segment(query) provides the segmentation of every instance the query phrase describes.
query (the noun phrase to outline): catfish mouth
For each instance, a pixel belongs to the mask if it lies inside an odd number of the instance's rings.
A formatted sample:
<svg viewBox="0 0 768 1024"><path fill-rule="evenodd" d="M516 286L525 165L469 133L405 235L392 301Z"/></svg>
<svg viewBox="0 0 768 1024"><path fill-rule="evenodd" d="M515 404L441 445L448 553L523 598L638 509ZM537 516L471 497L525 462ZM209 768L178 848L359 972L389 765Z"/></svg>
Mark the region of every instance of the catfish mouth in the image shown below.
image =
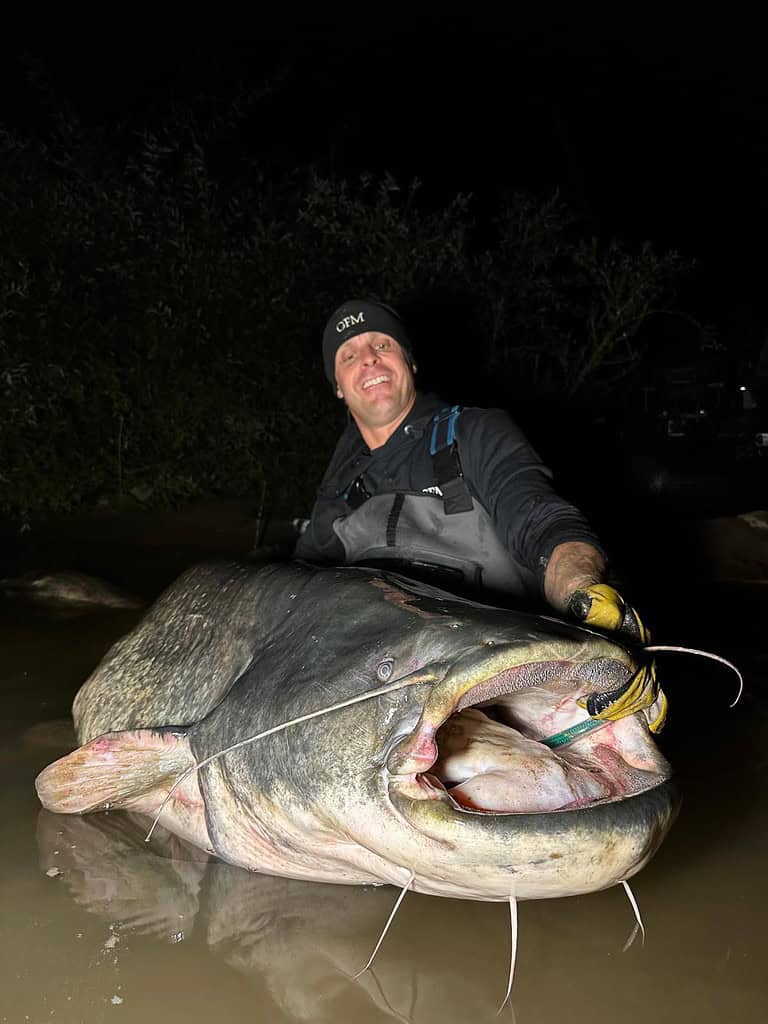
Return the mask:
<svg viewBox="0 0 768 1024"><path fill-rule="evenodd" d="M400 794L414 800L441 800L457 812L488 815L543 814L624 800L653 788L671 777L671 768L657 749L642 713L611 722L599 723L567 742L549 744L566 730L593 720L580 704L589 693L609 691L627 680L634 668L623 661L603 658L579 663L560 660L533 662L513 666L456 687L449 679L439 686L437 700L429 699L416 729L392 751L387 763L391 783Z"/></svg>

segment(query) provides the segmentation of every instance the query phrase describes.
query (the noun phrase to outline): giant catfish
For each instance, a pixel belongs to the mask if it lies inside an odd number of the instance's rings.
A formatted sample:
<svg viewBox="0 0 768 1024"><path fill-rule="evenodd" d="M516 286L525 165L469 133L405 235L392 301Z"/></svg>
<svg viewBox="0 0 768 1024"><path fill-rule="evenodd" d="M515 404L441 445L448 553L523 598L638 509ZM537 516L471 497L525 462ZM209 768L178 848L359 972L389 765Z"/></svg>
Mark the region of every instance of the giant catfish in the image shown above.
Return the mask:
<svg viewBox="0 0 768 1024"><path fill-rule="evenodd" d="M562 896L599 890L626 879L647 864L672 823L679 803L669 765L655 745L642 713L605 724L554 750L543 741L589 718L582 705L587 695L614 690L637 670L636 655L602 635L552 619L484 606L387 573L355 568L318 569L295 563L261 566L226 562L194 567L168 588L133 631L114 645L75 697L73 711L79 748L46 768L36 780L40 800L51 811L77 814L119 807L153 816L167 829L228 862L272 875L340 883L391 883L438 895L491 901ZM305 716L343 704L318 718Z"/></svg>

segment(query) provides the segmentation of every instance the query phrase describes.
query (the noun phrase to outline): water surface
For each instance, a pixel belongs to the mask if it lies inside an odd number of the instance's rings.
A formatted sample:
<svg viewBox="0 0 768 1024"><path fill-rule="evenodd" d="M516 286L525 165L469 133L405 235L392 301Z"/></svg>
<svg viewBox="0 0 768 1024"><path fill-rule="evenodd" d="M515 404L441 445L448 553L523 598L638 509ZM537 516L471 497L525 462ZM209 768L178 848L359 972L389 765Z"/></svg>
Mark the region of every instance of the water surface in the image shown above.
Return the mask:
<svg viewBox="0 0 768 1024"><path fill-rule="evenodd" d="M336 887L258 876L212 860L161 831L146 845L142 820L117 812L80 818L41 811L34 791L34 775L73 744L67 717L73 694L110 644L138 619L134 611L60 612L17 599L0 603L0 681L4 710L0 731L3 831L0 872L0 1022L180 1022L198 1024L268 1021L441 1022L493 1021L505 989L509 954L509 920L506 906L408 895L370 971L356 980L398 895L390 887ZM768 642L765 587L716 591L731 619L719 616L720 632L704 622L679 641L699 640L739 661L747 677L747 693L735 711L727 711L734 683L718 666L663 663L672 709L663 749L678 769L685 800L679 818L656 858L632 883L648 934L622 952L633 925L633 914L621 888L583 897L524 903L519 908L519 951L512 1003L501 1017L523 1024L621 1022L765 1022L768 1017L766 858L766 769Z"/></svg>

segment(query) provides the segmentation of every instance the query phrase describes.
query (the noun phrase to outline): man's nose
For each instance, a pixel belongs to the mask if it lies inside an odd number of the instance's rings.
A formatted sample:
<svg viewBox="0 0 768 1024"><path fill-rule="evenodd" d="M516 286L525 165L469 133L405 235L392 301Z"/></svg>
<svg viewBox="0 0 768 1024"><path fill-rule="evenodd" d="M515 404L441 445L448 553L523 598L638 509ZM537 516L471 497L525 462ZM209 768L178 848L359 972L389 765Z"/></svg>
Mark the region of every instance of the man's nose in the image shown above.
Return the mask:
<svg viewBox="0 0 768 1024"><path fill-rule="evenodd" d="M365 350L364 361L365 365L375 364L379 359L379 352L375 347L371 346Z"/></svg>

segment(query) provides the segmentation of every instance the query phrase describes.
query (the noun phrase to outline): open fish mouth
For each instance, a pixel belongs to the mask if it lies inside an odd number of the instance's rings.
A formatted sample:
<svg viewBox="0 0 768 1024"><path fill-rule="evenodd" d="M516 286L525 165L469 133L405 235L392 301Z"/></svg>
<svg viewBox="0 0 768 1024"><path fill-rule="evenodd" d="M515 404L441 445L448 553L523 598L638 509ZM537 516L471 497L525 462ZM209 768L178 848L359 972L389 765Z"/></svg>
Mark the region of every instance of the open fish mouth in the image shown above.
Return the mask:
<svg viewBox="0 0 768 1024"><path fill-rule="evenodd" d="M403 796L416 800L441 800L459 812L492 815L544 813L569 810L626 799L659 785L671 776L671 768L656 747L643 716L635 714L614 722L594 723L582 704L590 693L607 691L626 681L634 668L631 662L603 658L580 662L556 659L503 666L504 652L498 651L488 664L446 679L426 705L416 729L392 750L387 763L390 784ZM547 741L575 727L576 738L554 748ZM597 725L579 734L583 722Z"/></svg>

